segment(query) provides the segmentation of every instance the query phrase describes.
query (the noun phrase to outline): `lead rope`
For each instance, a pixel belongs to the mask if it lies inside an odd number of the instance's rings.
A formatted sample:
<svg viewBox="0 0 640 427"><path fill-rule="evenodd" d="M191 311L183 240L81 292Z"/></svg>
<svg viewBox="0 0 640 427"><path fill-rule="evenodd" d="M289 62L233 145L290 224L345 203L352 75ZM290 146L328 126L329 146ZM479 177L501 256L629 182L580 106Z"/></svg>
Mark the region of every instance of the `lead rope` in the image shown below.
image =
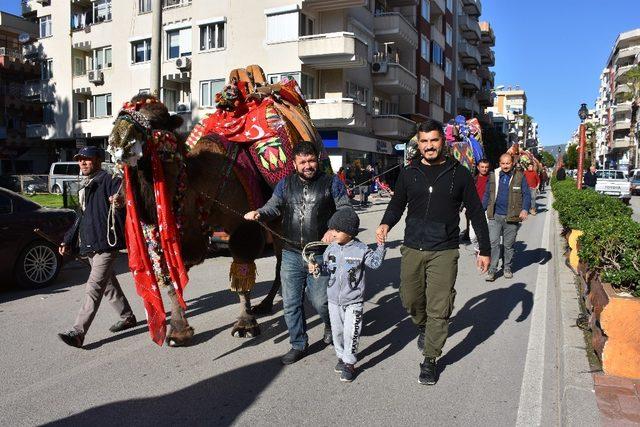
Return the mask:
<svg viewBox="0 0 640 427"><path fill-rule="evenodd" d="M110 247L115 247L118 242L118 237L116 231L115 224L116 208L115 203L111 202L109 207L107 221L107 241ZM122 190L123 186L123 181L121 181L119 188L113 196L120 194Z"/></svg>

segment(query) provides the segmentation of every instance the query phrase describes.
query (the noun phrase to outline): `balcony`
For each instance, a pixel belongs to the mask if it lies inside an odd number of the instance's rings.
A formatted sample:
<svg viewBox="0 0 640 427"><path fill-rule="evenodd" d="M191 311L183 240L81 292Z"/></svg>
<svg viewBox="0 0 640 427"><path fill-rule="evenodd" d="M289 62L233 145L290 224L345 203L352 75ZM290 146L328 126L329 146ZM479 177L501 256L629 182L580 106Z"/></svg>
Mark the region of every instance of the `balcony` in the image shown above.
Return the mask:
<svg viewBox="0 0 640 427"><path fill-rule="evenodd" d="M626 59L627 60L632 59L639 54L640 54L640 45L635 45L637 46L633 46L626 48L620 49L616 55L615 58L615 63L621 62Z"/></svg>
<svg viewBox="0 0 640 427"><path fill-rule="evenodd" d="M458 24L460 29L464 36L467 40L476 42L480 40L481 36L481 32L479 24L477 20L472 18L468 15L458 15Z"/></svg>
<svg viewBox="0 0 640 427"><path fill-rule="evenodd" d="M386 64L386 72L384 65L379 72L373 72L372 75L374 87L390 95L398 95L417 94L417 76L406 68L399 64L388 62L381 64Z"/></svg>
<svg viewBox="0 0 640 427"><path fill-rule="evenodd" d="M463 8L464 12L470 15L475 16L480 16L482 13L482 9L481 5L480 0L462 0Z"/></svg>
<svg viewBox="0 0 640 427"><path fill-rule="evenodd" d="M618 80L627 72L631 69L637 66L636 64L631 64L633 65L622 66L618 67L616 71L615 76L616 81L620 81Z"/></svg>
<svg viewBox="0 0 640 427"><path fill-rule="evenodd" d="M479 90L481 86L480 78L476 75L467 70L458 70L457 74L458 80L464 88Z"/></svg>
<svg viewBox="0 0 640 427"><path fill-rule="evenodd" d="M430 80L437 83L442 86L446 85L445 84L445 75L444 70L437 65L431 62L430 67Z"/></svg>
<svg viewBox="0 0 640 427"><path fill-rule="evenodd" d="M625 102L623 103L619 103L614 107L616 108L615 112L618 113L627 113L631 111L631 102Z"/></svg>
<svg viewBox="0 0 640 427"><path fill-rule="evenodd" d="M439 106L432 102L431 104L430 102L430 118L431 118L440 122L444 122L444 109L440 106Z"/></svg>
<svg viewBox="0 0 640 427"><path fill-rule="evenodd" d="M442 15L446 14L446 4L445 0L431 0L430 3L432 10L432 12L436 12Z"/></svg>
<svg viewBox="0 0 640 427"><path fill-rule="evenodd" d="M192 0L163 0L162 2L162 6L164 10L176 8L186 6L188 6L192 4Z"/></svg>
<svg viewBox="0 0 640 427"><path fill-rule="evenodd" d="M458 45L459 55L463 63L464 64L470 66L476 66L480 65L481 61L480 55L479 51L477 47L465 42L460 42Z"/></svg>
<svg viewBox="0 0 640 427"><path fill-rule="evenodd" d="M357 102L350 98L344 98L328 99L324 99L314 99L308 100L310 116L315 126L319 128L339 127L367 128L366 108Z"/></svg>
<svg viewBox="0 0 640 427"><path fill-rule="evenodd" d="M478 103L476 100L466 97L461 97L457 99L457 109L459 113L479 113L480 108ZM465 115L467 114L462 114Z"/></svg>
<svg viewBox="0 0 640 427"><path fill-rule="evenodd" d="M373 132L376 136L403 139L407 139L415 135L416 131L416 123L399 115L383 115L379 116L374 116L372 120L373 128Z"/></svg>
<svg viewBox="0 0 640 427"><path fill-rule="evenodd" d="M611 149L626 149L630 147L631 147L630 139L627 137L623 137L625 138L618 138L613 140Z"/></svg>
<svg viewBox="0 0 640 427"><path fill-rule="evenodd" d="M47 136L48 134L48 126L47 126L43 124L31 124L26 126L26 137L29 138L42 138Z"/></svg>
<svg viewBox="0 0 640 427"><path fill-rule="evenodd" d="M343 9L354 7L366 6L369 0L302 0L302 8L311 11L319 12Z"/></svg>
<svg viewBox="0 0 640 427"><path fill-rule="evenodd" d="M477 74L481 79L486 80L491 80L493 77L494 72L491 72L487 66L480 66L476 71Z"/></svg>
<svg viewBox="0 0 640 427"><path fill-rule="evenodd" d="M29 81L26 81L24 87L24 96L27 100L38 103L44 102L47 97L47 91L48 85L44 82L40 80L33 80Z"/></svg>
<svg viewBox="0 0 640 427"><path fill-rule="evenodd" d="M486 22L480 22L481 36L481 43L490 46L495 46L495 35L493 30L489 23L485 21Z"/></svg>
<svg viewBox="0 0 640 427"><path fill-rule="evenodd" d="M418 48L419 38L418 32L412 24L400 13L392 12L394 13L387 13L377 14L374 18L374 31L377 42L392 42L409 47L414 50Z"/></svg>
<svg viewBox="0 0 640 427"><path fill-rule="evenodd" d="M616 131L623 130L629 130L631 124L630 120L626 119L621 119L623 120L617 120L612 128Z"/></svg>
<svg viewBox="0 0 640 427"><path fill-rule="evenodd" d="M491 94L491 90L487 89L481 89L476 95L478 102L481 107L488 107L493 105L493 100Z"/></svg>
<svg viewBox="0 0 640 427"><path fill-rule="evenodd" d="M493 51L487 46L485 45L481 45L479 49L480 54L481 58L481 65L485 65L490 67L495 65L495 55Z"/></svg>
<svg viewBox="0 0 640 427"><path fill-rule="evenodd" d="M632 91L631 90L627 84L617 84L615 89L614 94L616 96L623 94L629 93Z"/></svg>
<svg viewBox="0 0 640 427"><path fill-rule="evenodd" d="M431 39L439 45L444 49L446 45L445 38L445 37L441 31L437 29L435 25L431 25Z"/></svg>
<svg viewBox="0 0 640 427"><path fill-rule="evenodd" d="M368 50L367 45L355 37L353 33L342 32L315 35L300 37L298 45L298 53L302 63L310 68L319 69L352 68L362 67L368 64Z"/></svg>
<svg viewBox="0 0 640 427"><path fill-rule="evenodd" d="M19 49L4 47L0 47L0 56L4 56L12 59L18 61L22 61L24 58L22 53Z"/></svg>

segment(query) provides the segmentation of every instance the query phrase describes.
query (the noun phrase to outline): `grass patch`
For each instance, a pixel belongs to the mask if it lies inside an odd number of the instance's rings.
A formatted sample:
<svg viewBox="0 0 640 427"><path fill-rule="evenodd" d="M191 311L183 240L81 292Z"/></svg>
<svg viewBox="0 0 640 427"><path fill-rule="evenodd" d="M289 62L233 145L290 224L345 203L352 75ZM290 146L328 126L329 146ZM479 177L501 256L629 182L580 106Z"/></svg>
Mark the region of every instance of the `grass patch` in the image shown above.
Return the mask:
<svg viewBox="0 0 640 427"><path fill-rule="evenodd" d="M63 196L55 194L43 194L27 195L23 194L24 197L45 207L56 208L60 208L64 207L63 204Z"/></svg>

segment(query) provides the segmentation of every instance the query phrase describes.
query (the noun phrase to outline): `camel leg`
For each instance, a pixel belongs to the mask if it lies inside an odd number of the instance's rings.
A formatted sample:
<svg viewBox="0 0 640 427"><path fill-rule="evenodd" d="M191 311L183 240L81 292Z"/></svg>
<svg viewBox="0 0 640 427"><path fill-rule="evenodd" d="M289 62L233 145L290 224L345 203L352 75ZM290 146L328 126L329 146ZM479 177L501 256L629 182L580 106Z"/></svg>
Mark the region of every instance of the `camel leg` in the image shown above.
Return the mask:
<svg viewBox="0 0 640 427"><path fill-rule="evenodd" d="M249 338L254 337L260 334L260 328L251 310L250 290L245 292L238 292L241 308L240 315L231 332L233 336L243 338L247 337Z"/></svg>
<svg viewBox="0 0 640 427"><path fill-rule="evenodd" d="M194 334L194 329L190 327L186 318L186 313L178 301L177 295L174 289L171 286L168 290L168 295L171 302L171 316L169 332L166 337L166 343L171 347L185 346L189 345Z"/></svg>
<svg viewBox="0 0 640 427"><path fill-rule="evenodd" d="M275 278L273 282L270 290L266 297L257 305L252 307L253 314L258 315L267 315L272 313L273 303L275 297L281 285L280 269L281 267L282 254L280 250L276 254L276 267Z"/></svg>

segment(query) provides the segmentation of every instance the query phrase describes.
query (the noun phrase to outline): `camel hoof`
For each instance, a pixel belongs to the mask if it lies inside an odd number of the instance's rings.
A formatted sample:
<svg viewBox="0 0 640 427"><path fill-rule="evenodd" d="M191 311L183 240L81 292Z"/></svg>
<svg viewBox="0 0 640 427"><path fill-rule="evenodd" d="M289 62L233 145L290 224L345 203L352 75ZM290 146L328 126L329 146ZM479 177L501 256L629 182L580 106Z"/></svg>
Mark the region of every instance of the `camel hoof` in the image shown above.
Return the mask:
<svg viewBox="0 0 640 427"><path fill-rule="evenodd" d="M165 341L169 347L181 347L190 345L194 334L194 329L191 327L187 327L181 331L177 331L172 329L167 336Z"/></svg>
<svg viewBox="0 0 640 427"><path fill-rule="evenodd" d="M231 333L233 337L240 338L252 338L260 335L260 328L255 319L239 319L236 323L232 329Z"/></svg>
<svg viewBox="0 0 640 427"><path fill-rule="evenodd" d="M252 307L251 310L252 314L257 315L267 315L272 314L273 304L273 302L267 303L263 300L262 302L257 305Z"/></svg>

